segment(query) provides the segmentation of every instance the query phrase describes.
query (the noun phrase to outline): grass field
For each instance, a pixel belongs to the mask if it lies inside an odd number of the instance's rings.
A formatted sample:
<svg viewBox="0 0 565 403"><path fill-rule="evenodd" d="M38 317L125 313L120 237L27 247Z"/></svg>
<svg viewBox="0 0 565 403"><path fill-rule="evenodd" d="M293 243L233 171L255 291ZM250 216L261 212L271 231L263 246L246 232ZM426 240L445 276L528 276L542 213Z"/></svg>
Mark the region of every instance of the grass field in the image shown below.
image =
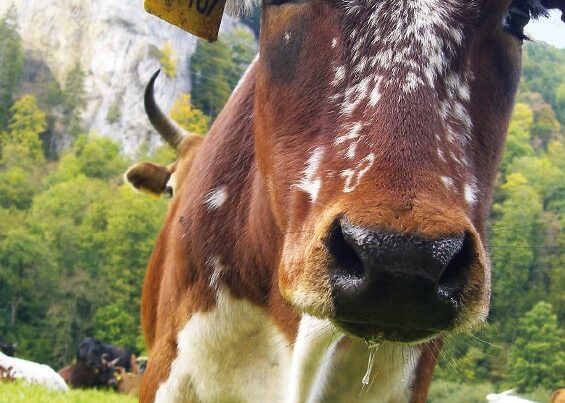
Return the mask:
<svg viewBox="0 0 565 403"><path fill-rule="evenodd" d="M133 403L137 402L137 398L122 395L109 391L85 390L72 390L67 393L51 392L39 386L30 386L19 383L4 383L0 382L0 403Z"/></svg>

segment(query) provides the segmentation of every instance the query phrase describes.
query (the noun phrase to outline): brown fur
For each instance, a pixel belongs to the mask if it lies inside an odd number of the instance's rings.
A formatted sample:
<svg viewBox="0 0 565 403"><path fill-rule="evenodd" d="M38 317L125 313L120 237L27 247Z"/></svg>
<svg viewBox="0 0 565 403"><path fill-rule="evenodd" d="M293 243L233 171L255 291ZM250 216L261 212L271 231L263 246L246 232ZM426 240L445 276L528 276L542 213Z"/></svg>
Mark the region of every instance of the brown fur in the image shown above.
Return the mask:
<svg viewBox="0 0 565 403"><path fill-rule="evenodd" d="M557 390L551 395L550 400L551 403L565 403L565 389L562 388Z"/></svg>
<svg viewBox="0 0 565 403"><path fill-rule="evenodd" d="M134 396L139 396L139 389L141 378L141 374L132 372L126 372L123 368L119 367L116 369L117 375L117 389L118 393L123 394Z"/></svg>

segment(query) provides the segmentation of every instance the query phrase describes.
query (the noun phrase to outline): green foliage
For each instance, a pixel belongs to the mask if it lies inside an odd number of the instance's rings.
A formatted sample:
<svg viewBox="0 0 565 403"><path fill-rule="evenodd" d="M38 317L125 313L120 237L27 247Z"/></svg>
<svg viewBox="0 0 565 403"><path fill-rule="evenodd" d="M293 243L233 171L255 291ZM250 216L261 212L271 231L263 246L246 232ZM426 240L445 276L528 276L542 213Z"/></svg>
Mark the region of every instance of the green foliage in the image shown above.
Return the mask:
<svg viewBox="0 0 565 403"><path fill-rule="evenodd" d="M2 402L17 403L91 403L95 402L112 403L135 403L139 400L131 396L121 395L111 391L87 390L72 390L67 393L58 392L46 390L44 387L36 385L27 385L19 383L0 382L0 394Z"/></svg>
<svg viewBox="0 0 565 403"><path fill-rule="evenodd" d="M515 158L525 156L534 155L533 147L529 144L531 136L530 132L533 124L533 113L529 106L519 102L515 107L512 119L509 127L504 155L500 168L502 172L506 172L508 166Z"/></svg>
<svg viewBox="0 0 565 403"><path fill-rule="evenodd" d="M198 42L197 50L192 57L190 66L192 81L192 98L194 105L208 115L214 117L220 112L245 69L251 62L256 51L253 35L244 30L236 30L232 34L213 44L203 41Z"/></svg>
<svg viewBox="0 0 565 403"><path fill-rule="evenodd" d="M21 97L10 109L11 115L8 127L8 131L1 136L2 157L0 163L5 166L28 166L36 164L41 164L43 161L43 147L39 136L44 130L46 126L45 114L38 107L35 97L28 95Z"/></svg>
<svg viewBox="0 0 565 403"><path fill-rule="evenodd" d="M9 208L14 207L18 209L28 209L31 205L32 199L35 192L35 185L30 179L28 172L21 168L16 166L0 172L0 206L4 208Z"/></svg>
<svg viewBox="0 0 565 403"><path fill-rule="evenodd" d="M489 383L477 384L469 385L451 382L440 382L433 383L430 390L427 402L430 403L484 403L486 400L486 395L495 391L495 386Z"/></svg>
<svg viewBox="0 0 565 403"><path fill-rule="evenodd" d="M522 313L529 304L528 295L524 292L520 299L513 298L517 290L524 290L528 289L528 283L535 266L535 251L534 246L538 244L540 237L540 227L538 223L542 217L543 207L540 195L528 182L527 178L520 173L509 175L502 189L506 195L505 201L501 204L495 204L493 208L495 213L499 215L493 230L491 245L493 264L492 271L493 283L492 314L493 318L504 318L510 327L514 327L511 320Z"/></svg>
<svg viewBox="0 0 565 403"><path fill-rule="evenodd" d="M561 124L565 124L565 109L562 102L563 91L562 88L565 82L565 52L554 48L548 45L530 43L525 45L525 50L523 60L523 70L522 93L531 92L542 94L544 100L549 103L555 112Z"/></svg>
<svg viewBox="0 0 565 403"><path fill-rule="evenodd" d="M128 162L120 154L120 150L117 144L105 137L92 136L88 137L84 135L79 138L75 144L75 154L77 159L79 170L87 176L93 178L108 179L124 172L127 167Z"/></svg>
<svg viewBox="0 0 565 403"><path fill-rule="evenodd" d="M155 58L158 59L161 66L162 71L168 76L166 77L172 78L176 76L176 68L177 70L176 62L174 58L174 53L171 42L167 42L162 48L153 47L153 45L150 49L150 55Z"/></svg>
<svg viewBox="0 0 565 403"><path fill-rule="evenodd" d="M17 32L17 18L15 6L12 4L5 16L0 21L0 132L6 128L10 117L10 108L12 104L14 95L22 77L24 64L24 55L21 41Z"/></svg>
<svg viewBox="0 0 565 403"><path fill-rule="evenodd" d="M210 119L199 110L192 106L190 100L190 95L186 94L181 94L172 107L170 114L172 119L185 129L191 132L201 134L206 134L209 124Z"/></svg>
<svg viewBox="0 0 565 403"><path fill-rule="evenodd" d="M554 388L562 381L565 373L565 332L558 326L556 316L553 312L550 304L543 302L539 302L519 321L518 330L518 335L510 350L509 363L509 373L508 382L518 387L521 392L534 390L539 385L549 389Z"/></svg>
<svg viewBox="0 0 565 403"><path fill-rule="evenodd" d="M69 72L67 75L62 92L62 96L64 111L64 123L67 129L66 133L74 137L78 136L83 131L80 124L80 116L86 105L86 92L84 87L85 73L80 63L78 61Z"/></svg>

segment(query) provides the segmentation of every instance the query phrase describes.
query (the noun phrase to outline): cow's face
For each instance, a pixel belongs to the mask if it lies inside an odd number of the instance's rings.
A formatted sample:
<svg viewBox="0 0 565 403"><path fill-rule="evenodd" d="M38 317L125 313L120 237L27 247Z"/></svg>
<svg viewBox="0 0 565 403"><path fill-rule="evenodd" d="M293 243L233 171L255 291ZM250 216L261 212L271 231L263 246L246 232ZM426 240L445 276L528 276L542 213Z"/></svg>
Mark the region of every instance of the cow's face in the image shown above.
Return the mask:
<svg viewBox="0 0 565 403"><path fill-rule="evenodd" d="M469 328L486 317L489 305L490 269L484 246L484 223L519 78L523 28L530 14L540 12L531 1L499 0L264 0L259 60L256 64L255 137L260 172L268 188L273 211L285 237L279 271L279 286L285 298L302 312L329 319L353 336L411 342L419 342L442 332Z"/></svg>
<svg viewBox="0 0 565 403"><path fill-rule="evenodd" d="M8 356L14 357L16 355L16 351L17 343L12 344L0 342L0 351Z"/></svg>
<svg viewBox="0 0 565 403"><path fill-rule="evenodd" d="M88 367L93 368L99 368L103 366L102 360L102 356L104 353L104 349L103 345L100 341L96 340L92 340L87 349L86 356L86 363Z"/></svg>

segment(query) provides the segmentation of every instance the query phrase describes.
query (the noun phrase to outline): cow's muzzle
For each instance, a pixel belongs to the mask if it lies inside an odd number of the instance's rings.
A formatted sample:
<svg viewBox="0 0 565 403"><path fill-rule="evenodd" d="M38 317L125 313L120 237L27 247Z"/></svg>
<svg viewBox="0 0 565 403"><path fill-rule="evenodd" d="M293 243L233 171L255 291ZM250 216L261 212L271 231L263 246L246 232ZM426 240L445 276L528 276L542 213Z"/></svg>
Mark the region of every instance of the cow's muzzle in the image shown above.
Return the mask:
<svg viewBox="0 0 565 403"><path fill-rule="evenodd" d="M336 220L326 240L332 259L330 274L334 311L333 320L341 328L352 335L366 339L381 339L405 342L420 341L454 327L462 302L462 296L474 262L473 243L465 232L431 238L409 233L400 233L384 229L370 229L353 225L344 217Z"/></svg>

